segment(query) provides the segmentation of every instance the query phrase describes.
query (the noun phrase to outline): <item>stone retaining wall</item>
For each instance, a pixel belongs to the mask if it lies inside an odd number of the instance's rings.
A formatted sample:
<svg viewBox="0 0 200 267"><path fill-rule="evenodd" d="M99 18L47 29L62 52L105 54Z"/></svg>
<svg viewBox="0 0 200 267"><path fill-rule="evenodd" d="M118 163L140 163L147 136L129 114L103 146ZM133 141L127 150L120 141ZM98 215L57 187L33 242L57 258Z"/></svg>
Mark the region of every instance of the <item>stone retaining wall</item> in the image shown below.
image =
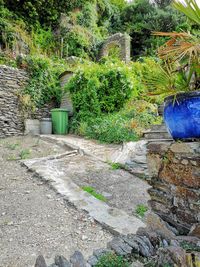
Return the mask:
<svg viewBox="0 0 200 267"><path fill-rule="evenodd" d="M26 71L15 68L9 67L4 65L0 65L0 138L10 136L18 135L23 134L24 130L24 124L23 117L20 112L19 107L18 98L18 94L23 87L27 85L29 77ZM52 108L56 107L55 102L50 103L45 105L39 109L36 110L34 114L31 115L31 118L36 119L46 118L51 116L50 111Z"/></svg>
<svg viewBox="0 0 200 267"><path fill-rule="evenodd" d="M0 67L0 137L10 136L15 135L21 134L23 131L23 119L19 111L18 102L18 98L17 93L21 88L25 86L28 80L28 76L26 72L22 70L20 70L2 65Z"/></svg>
<svg viewBox="0 0 200 267"><path fill-rule="evenodd" d="M151 177L151 183L152 188L148 190L151 197L150 204L153 211L159 215L163 220L167 222L177 230L179 234L188 234L200 237L200 143L196 142L185 143L166 142L162 143L150 143L148 146L148 160L149 173Z"/></svg>

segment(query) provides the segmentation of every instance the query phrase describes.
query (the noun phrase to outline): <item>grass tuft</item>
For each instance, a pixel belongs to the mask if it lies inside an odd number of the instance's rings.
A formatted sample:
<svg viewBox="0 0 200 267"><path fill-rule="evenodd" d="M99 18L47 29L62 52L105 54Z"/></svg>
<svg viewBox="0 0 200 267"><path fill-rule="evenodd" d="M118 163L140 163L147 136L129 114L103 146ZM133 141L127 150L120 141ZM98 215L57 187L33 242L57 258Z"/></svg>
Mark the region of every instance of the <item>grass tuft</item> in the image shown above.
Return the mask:
<svg viewBox="0 0 200 267"><path fill-rule="evenodd" d="M108 201L107 200L106 197L105 197L102 195L97 193L93 187L87 186L83 186L82 189L90 194L96 198L104 202Z"/></svg>

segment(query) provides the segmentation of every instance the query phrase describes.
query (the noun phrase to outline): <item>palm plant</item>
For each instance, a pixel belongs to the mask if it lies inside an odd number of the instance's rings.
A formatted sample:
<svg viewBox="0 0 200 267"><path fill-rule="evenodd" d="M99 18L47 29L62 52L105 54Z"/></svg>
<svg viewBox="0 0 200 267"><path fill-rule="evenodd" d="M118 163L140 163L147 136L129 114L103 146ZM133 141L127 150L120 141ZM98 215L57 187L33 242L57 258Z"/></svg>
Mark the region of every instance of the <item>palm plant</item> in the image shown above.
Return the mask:
<svg viewBox="0 0 200 267"><path fill-rule="evenodd" d="M170 39L162 46L158 50L158 54L161 59L165 62L161 72L163 77L158 77L158 74L153 80L152 78L148 79L148 83L155 89L155 93L172 94L179 92L183 92L192 90L196 90L200 88L200 61L199 57L200 53L200 38L199 36L200 32L196 30L193 34L185 32L177 33L179 32L154 32L153 35L169 37ZM178 10L185 14L192 22L200 26L200 9L196 1L197 0L185 0L185 2L178 2L174 1L173 6ZM162 91L162 87L166 89Z"/></svg>

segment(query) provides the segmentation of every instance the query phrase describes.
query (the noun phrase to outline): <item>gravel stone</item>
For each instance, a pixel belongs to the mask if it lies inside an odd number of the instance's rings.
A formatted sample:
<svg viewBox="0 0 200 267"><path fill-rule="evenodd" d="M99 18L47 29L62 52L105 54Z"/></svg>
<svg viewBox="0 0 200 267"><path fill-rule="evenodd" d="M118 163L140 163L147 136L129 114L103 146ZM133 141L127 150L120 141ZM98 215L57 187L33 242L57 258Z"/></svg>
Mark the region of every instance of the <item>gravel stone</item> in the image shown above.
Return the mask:
<svg viewBox="0 0 200 267"><path fill-rule="evenodd" d="M41 254L45 257L47 265L51 265L54 260L55 255L60 254L68 258L73 254L75 250L81 250L86 258L92 255L94 249L105 247L108 241L112 240L112 235L93 220L83 211L77 210L69 204L63 198L50 188L47 182L41 183L41 180L30 172L27 172L26 168L20 166L19 162L15 160L7 160L7 156L14 151L6 147L5 143L10 142L17 143L19 138L0 139L0 208L2 216L0 214L0 267L25 267L34 266L37 256ZM29 138L29 146L35 145L35 139ZM83 234L89 238L86 240L81 240ZM39 152L35 151L34 157L40 156ZM51 202L45 195L52 195ZM42 153L46 156L45 145ZM79 229L80 233L76 235L75 231ZM23 193L30 190L28 195ZM9 226L9 222L14 222Z"/></svg>

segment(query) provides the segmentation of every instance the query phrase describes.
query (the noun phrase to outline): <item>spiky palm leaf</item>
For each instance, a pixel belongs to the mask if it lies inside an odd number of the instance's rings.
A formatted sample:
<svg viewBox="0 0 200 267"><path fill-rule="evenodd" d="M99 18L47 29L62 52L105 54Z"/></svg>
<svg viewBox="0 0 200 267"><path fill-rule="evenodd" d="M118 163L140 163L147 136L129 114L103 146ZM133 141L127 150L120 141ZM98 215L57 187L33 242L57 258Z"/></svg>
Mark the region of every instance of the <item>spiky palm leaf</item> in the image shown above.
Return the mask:
<svg viewBox="0 0 200 267"><path fill-rule="evenodd" d="M181 2L182 1L176 1L174 0L172 5L178 10L186 15L190 20L199 25L200 25L200 7L198 5L196 0L185 0Z"/></svg>
<svg viewBox="0 0 200 267"><path fill-rule="evenodd" d="M188 63L191 64L191 62L196 62L196 64L199 60L200 50L200 42L199 38L195 36L188 33L182 32L184 33L169 32L171 33L163 32L154 32L153 35L171 37L171 39L158 49L158 53L160 57L164 59L169 58L174 61L188 60Z"/></svg>

